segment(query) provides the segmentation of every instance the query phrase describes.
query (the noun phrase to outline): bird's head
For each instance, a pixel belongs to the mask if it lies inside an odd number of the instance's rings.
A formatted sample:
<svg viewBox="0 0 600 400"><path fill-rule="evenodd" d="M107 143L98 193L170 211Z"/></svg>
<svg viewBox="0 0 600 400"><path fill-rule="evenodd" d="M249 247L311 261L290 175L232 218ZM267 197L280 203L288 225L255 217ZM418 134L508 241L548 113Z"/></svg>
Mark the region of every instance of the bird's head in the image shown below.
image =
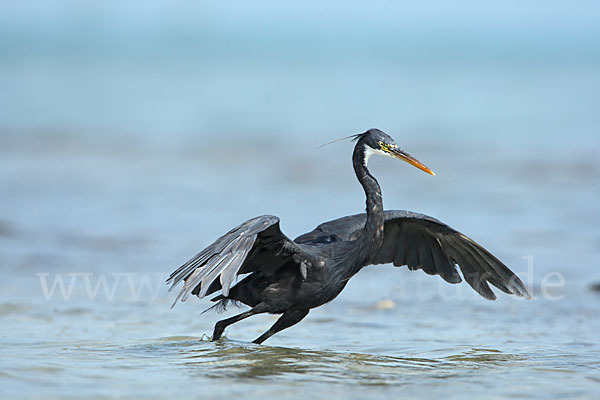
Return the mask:
<svg viewBox="0 0 600 400"><path fill-rule="evenodd" d="M402 160L434 176L434 172L422 163L403 150L399 148L394 139L379 129L371 129L363 133L356 135L355 138L357 141L357 148L364 150L364 163L366 167L369 158L373 155L378 154Z"/></svg>

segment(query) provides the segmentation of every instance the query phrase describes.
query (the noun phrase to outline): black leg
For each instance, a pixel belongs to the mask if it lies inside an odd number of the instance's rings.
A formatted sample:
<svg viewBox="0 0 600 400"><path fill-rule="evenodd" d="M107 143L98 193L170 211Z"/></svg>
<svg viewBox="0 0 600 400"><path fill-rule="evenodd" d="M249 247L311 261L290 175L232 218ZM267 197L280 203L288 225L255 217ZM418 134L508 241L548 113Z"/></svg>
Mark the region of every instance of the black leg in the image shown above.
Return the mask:
<svg viewBox="0 0 600 400"><path fill-rule="evenodd" d="M260 344L274 334L282 330L292 326L299 322L309 313L308 309L304 310L290 310L285 312L275 323L271 328L253 342L259 344Z"/></svg>
<svg viewBox="0 0 600 400"><path fill-rule="evenodd" d="M212 341L215 341L220 339L226 327L230 325L260 312L253 309L242 313L226 319L217 322L215 326L213 334Z"/></svg>

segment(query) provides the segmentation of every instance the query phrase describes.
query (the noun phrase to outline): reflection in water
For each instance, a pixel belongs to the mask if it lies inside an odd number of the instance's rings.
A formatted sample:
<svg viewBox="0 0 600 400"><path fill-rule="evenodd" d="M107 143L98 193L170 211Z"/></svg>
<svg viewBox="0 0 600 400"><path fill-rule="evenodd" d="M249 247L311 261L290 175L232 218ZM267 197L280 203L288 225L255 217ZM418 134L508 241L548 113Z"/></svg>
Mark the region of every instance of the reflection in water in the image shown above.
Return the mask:
<svg viewBox="0 0 600 400"><path fill-rule="evenodd" d="M416 374L433 374L432 378L447 378L456 375L458 371L500 366L521 361L523 357L504 353L494 349L471 348L454 351L444 350L446 354L436 358L405 357L349 352L306 350L298 348L274 347L226 340L214 343L207 340L199 340L188 337L162 338L158 343L143 346L146 352L165 351L179 356L174 361L184 367L192 374L216 378L266 378L275 376L286 379L298 381L316 381L336 383L357 383L371 385L397 384Z"/></svg>

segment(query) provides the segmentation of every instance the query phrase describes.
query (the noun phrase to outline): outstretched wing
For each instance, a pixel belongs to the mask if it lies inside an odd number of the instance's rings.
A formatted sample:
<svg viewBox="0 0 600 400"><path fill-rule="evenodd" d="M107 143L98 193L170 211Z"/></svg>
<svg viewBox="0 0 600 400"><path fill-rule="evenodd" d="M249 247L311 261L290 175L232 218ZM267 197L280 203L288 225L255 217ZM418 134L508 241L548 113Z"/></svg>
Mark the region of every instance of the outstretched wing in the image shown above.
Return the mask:
<svg viewBox="0 0 600 400"><path fill-rule="evenodd" d="M384 238L383 243L372 259L371 264L393 263L396 267L406 265L412 270L421 269L432 275L439 275L449 283L461 283L461 278L456 269L455 263L459 266L463 276L473 289L487 299L494 300L496 296L489 287L488 282L506 293L531 298L530 293L523 283L510 269L484 248L466 236L434 218L424 215L406 211L389 210L385 212ZM295 240L296 244L317 240L321 237L334 237L344 240L355 240L366 222L366 213L341 218L321 224L313 231L301 236Z"/></svg>
<svg viewBox="0 0 600 400"><path fill-rule="evenodd" d="M279 218L269 215L265 215L248 220L219 238L212 244L199 253L172 273L167 280L167 284L171 283L170 291L183 279L184 284L173 305L180 299L184 302L191 292L201 298L222 288L223 296L227 297L231 283L238 274L244 274L259 271L266 274L273 273L283 266L295 260L294 255L303 251L280 231Z"/></svg>

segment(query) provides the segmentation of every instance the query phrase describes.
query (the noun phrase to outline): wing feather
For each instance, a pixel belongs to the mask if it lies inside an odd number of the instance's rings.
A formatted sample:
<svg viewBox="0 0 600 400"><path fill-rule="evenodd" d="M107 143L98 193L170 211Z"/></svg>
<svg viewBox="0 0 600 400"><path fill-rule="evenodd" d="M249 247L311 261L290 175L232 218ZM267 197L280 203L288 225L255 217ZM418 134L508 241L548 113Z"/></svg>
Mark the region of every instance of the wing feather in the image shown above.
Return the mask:
<svg viewBox="0 0 600 400"><path fill-rule="evenodd" d="M473 289L486 299L495 300L496 297L487 284L485 280L487 277L483 268L468 253L462 250L460 244L453 236L445 237L444 243L448 243L448 250L451 257L460 267L465 279Z"/></svg>
<svg viewBox="0 0 600 400"><path fill-rule="evenodd" d="M406 238L404 243L402 245L404 249L405 259L405 263L411 270L415 270L419 269L419 265L418 254L416 247L416 236L414 232L409 232L409 225L403 224L404 237Z"/></svg>
<svg viewBox="0 0 600 400"><path fill-rule="evenodd" d="M436 270L435 265L431 251L431 247L432 241L430 237L419 231L416 237L417 249L419 261L419 264L424 271L425 272L430 275L434 275L438 273L437 268Z"/></svg>
<svg viewBox="0 0 600 400"><path fill-rule="evenodd" d="M387 210L384 215L384 241L371 260L371 264L392 263L396 266L407 265L410 270L420 269L429 274L437 274L450 283L458 283L463 281L456 268L457 264L464 278L471 287L488 300L497 298L487 283L490 283L507 294L513 294L527 298L531 298L529 291L520 279L507 267L488 251L471 239L436 219L425 215L406 211ZM355 238L364 226L366 219L366 213L341 218L321 224L315 230L304 235L306 237L314 237L320 235L335 235L345 240Z"/></svg>
<svg viewBox="0 0 600 400"><path fill-rule="evenodd" d="M398 226L398 238L399 240L395 243L391 242L390 247L395 250L394 255L392 259L395 266L400 266L407 265L406 254L406 246L408 239L407 231L405 230L403 226Z"/></svg>
<svg viewBox="0 0 600 400"><path fill-rule="evenodd" d="M448 256L442 246L438 238L427 237L431 239L430 244L430 249L432 253L435 265L441 277L448 282L454 284L462 282L462 279L459 274L455 266L455 263Z"/></svg>
<svg viewBox="0 0 600 400"><path fill-rule="evenodd" d="M291 263L295 265L303 257L293 257L294 254L300 254L307 258L311 256L305 253L305 249L295 244L280 231L278 217L265 215L247 221L222 236L172 273L167 280L167 284L171 284L170 291L181 281L185 282L172 306L180 299L184 302L192 293L201 298L221 288L223 296L228 296L231 284L238 274L254 272L259 270L263 273L270 274L282 267Z"/></svg>
<svg viewBox="0 0 600 400"><path fill-rule="evenodd" d="M514 294L508 287L505 283L505 280L507 283L510 278L506 279L499 275L495 269L493 264L481 255L477 249L469 244L467 244L464 248L467 253L480 265L484 266L482 275L484 275L489 282L497 288L508 294Z"/></svg>

